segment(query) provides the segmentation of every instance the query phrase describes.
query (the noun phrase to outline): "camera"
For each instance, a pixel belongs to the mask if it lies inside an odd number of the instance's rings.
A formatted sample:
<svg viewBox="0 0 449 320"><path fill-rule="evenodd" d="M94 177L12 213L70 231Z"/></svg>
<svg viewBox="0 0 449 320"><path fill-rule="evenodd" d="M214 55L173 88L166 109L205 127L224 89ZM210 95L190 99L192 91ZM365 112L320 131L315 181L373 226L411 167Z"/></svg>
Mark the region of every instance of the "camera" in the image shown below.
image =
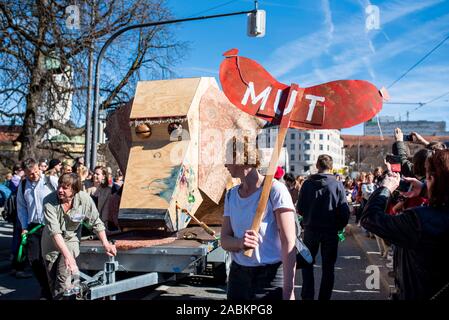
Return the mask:
<svg viewBox="0 0 449 320"><path fill-rule="evenodd" d="M406 142L412 142L413 140L413 136L410 134L406 135L403 135L403 141Z"/></svg>
<svg viewBox="0 0 449 320"><path fill-rule="evenodd" d="M406 192L410 191L411 187L411 183L406 181L405 180L401 178L399 186L397 189L397 190L402 192Z"/></svg>

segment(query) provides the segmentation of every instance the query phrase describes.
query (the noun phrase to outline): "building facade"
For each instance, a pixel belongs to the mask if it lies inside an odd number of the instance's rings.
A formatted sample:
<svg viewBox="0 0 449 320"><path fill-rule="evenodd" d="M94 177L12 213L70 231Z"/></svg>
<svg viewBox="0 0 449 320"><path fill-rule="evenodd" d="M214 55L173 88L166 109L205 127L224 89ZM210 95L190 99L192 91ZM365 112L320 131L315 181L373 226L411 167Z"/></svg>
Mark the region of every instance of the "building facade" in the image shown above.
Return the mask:
<svg viewBox="0 0 449 320"><path fill-rule="evenodd" d="M379 117L379 123L378 123L376 118L364 123L364 136L380 136L382 130L382 136L393 136L395 128L400 128L404 134L409 134L412 132L417 132L423 136L445 136L449 135L449 132L446 131L446 121L427 121L423 120L417 121L395 121L394 117ZM381 132L379 129L379 124L380 126Z"/></svg>
<svg viewBox="0 0 449 320"><path fill-rule="evenodd" d="M388 153L392 153L393 149L392 147L395 141L392 136L385 136L383 140L378 136L343 135L342 137L346 154L346 162L349 166L350 171L363 172L373 171L377 167L385 167L384 161L385 157ZM406 145L407 152L411 157L419 150L423 148L423 146L415 143L407 142ZM444 143L449 146L449 136L423 136L428 141L438 141Z"/></svg>
<svg viewBox="0 0 449 320"><path fill-rule="evenodd" d="M345 167L345 151L343 147L343 140L341 139L339 130L305 130L289 129L283 146L287 149L288 165L283 169L295 175L308 175L317 171L315 165L320 154L328 154L333 158L334 170L340 170ZM278 133L278 128L264 129L259 136L259 146L273 148L275 144Z"/></svg>

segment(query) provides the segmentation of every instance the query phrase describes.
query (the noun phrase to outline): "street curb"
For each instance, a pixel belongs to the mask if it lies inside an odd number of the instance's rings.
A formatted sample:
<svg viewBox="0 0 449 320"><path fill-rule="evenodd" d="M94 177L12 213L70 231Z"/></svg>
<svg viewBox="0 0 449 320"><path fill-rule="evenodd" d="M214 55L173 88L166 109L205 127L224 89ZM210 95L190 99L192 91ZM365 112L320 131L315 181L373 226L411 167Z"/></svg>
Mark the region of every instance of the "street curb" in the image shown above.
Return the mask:
<svg viewBox="0 0 449 320"><path fill-rule="evenodd" d="M370 265L375 265L384 264L384 262L374 258L374 257L366 252L371 251L371 248L365 245L365 241L368 239L364 239L363 236L357 226L352 224L348 224L346 228L346 232L351 235L352 235L358 246L366 253L367 259ZM385 291L389 294L391 286L394 284L387 281L389 278L387 268L380 268L380 281L381 285Z"/></svg>

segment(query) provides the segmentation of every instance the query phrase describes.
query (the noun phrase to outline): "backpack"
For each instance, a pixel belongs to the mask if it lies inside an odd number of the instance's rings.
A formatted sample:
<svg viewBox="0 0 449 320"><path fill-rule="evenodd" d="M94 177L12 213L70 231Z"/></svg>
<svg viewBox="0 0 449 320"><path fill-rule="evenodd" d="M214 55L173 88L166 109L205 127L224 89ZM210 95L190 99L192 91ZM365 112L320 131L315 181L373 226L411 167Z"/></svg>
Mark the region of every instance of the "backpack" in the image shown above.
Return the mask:
<svg viewBox="0 0 449 320"><path fill-rule="evenodd" d="M17 193L12 193L11 195L6 201L3 212L2 211L2 216L4 220L10 223L14 223L16 222L18 213L17 208ZM45 185L47 185L52 191L56 190L54 186L52 184L49 177L45 176ZM21 180L21 190L23 196L25 192L26 183L26 179Z"/></svg>
<svg viewBox="0 0 449 320"><path fill-rule="evenodd" d="M11 190L10 189L7 185L3 184L0 184L0 209L2 206L3 208L5 204L7 199L9 198L11 194Z"/></svg>
<svg viewBox="0 0 449 320"><path fill-rule="evenodd" d="M4 220L10 223L15 223L17 218L17 193L12 193L8 199L6 201L2 215ZM22 187L22 193L23 191L24 193L26 180L25 179L21 181Z"/></svg>

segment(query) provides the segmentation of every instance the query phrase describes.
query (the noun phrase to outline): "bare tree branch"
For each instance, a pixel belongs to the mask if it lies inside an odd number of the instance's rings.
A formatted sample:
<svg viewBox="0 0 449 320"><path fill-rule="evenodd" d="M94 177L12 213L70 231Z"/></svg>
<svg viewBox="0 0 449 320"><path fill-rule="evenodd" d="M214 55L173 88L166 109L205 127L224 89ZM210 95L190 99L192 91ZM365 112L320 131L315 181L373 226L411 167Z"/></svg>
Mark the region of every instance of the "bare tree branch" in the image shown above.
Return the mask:
<svg viewBox="0 0 449 320"><path fill-rule="evenodd" d="M36 149L41 146L49 129L56 129L68 136L84 134L84 128L78 128L66 124L70 117L67 113L71 110L73 118L84 119L87 104L88 72L87 67L90 48L97 54L104 42L116 31L126 26L151 21L167 20L172 18L164 0L78 0L81 16L81 29L71 31L66 24L67 15L65 11L68 2L64 0L48 0L16 1L0 0L0 118L23 124L23 128L18 140L22 144L20 157L33 156ZM120 36L109 48L102 65L103 76L99 92L107 94L101 108L110 109L130 99L134 93L134 87L139 76L139 70L145 70L150 77L155 77L160 74L160 70L169 70L171 65L177 62L184 52L184 45L176 40L169 32L168 25L145 29L145 32L131 31ZM76 126L83 125L78 120Z"/></svg>

